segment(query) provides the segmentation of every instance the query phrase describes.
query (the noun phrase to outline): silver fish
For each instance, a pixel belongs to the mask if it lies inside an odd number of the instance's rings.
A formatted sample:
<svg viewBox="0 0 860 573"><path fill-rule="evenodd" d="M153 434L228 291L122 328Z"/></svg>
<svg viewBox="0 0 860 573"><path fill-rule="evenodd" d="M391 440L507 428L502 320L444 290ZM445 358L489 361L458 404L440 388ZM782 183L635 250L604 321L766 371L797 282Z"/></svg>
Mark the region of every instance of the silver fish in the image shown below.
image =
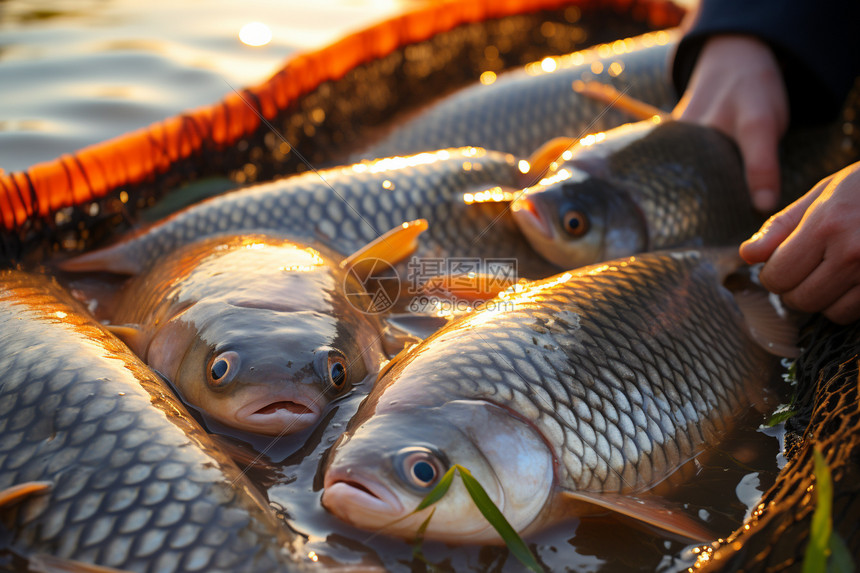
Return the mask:
<svg viewBox="0 0 860 573"><path fill-rule="evenodd" d="M737 413L758 398L776 359L752 341L746 321L731 294L721 284L722 278L740 265L735 250L708 252L694 250L643 255L568 272L498 296L484 308L445 327L400 358L384 373L335 447L325 471L323 505L352 525L408 537L414 535L427 513L409 514L454 463L469 469L515 529L528 535L563 515L593 511L595 506L612 509L694 538L709 538L700 526L676 512L658 511L641 496L721 436ZM436 507L425 536L456 543L498 541L498 536L470 501L463 485L456 483Z"/></svg>
<svg viewBox="0 0 860 573"><path fill-rule="evenodd" d="M300 567L290 556L291 533L277 521L265 501L193 419L160 378L153 373L118 340L86 315L86 311L56 284L44 278L9 270L0 272L0 491L33 483L37 490L14 502L7 499L0 505L0 521L4 529L4 550L28 561L69 560L132 571L290 571Z"/></svg>
<svg viewBox="0 0 860 573"><path fill-rule="evenodd" d="M170 381L183 399L221 424L251 432L273 435L297 432L317 423L329 402L349 392L370 374L377 372L383 359L383 326L376 314L365 312L370 300L356 277L340 266L343 258L319 246L311 247L280 236L249 234L213 237L180 248L125 284L110 316L113 331L126 341L136 354Z"/></svg>
<svg viewBox="0 0 860 573"><path fill-rule="evenodd" d="M201 238L217 234L265 230L288 233L291 237L319 241L345 257L405 221L426 219L430 225L413 256L419 258L464 257L517 258L522 276L539 277L554 274L558 269L542 260L527 243L508 212L507 204L466 204L464 193L489 186L522 187L523 176L513 155L474 148L461 148L385 159L305 174L232 192L191 206L113 246L66 261L61 267L73 271L102 270L120 273L138 273L170 251Z"/></svg>
<svg viewBox="0 0 860 573"><path fill-rule="evenodd" d="M511 206L513 217L534 248L546 259L564 268L572 268L647 251L686 246L717 246L737 244L757 229L760 219L752 206L744 176L743 165L735 143L715 130L689 123L644 121L585 138L574 145L560 160L556 171L519 194Z"/></svg>
<svg viewBox="0 0 860 573"><path fill-rule="evenodd" d="M612 85L629 96L669 111L677 99L668 77L667 63L679 37L676 31L660 31L630 38L529 64L517 70L490 76L492 83L486 80L453 93L418 113L359 155L365 158L414 153L441 148L468 145L509 152L524 158L554 137L578 137L617 126L633 120L627 112L575 90L578 82L595 81Z"/></svg>

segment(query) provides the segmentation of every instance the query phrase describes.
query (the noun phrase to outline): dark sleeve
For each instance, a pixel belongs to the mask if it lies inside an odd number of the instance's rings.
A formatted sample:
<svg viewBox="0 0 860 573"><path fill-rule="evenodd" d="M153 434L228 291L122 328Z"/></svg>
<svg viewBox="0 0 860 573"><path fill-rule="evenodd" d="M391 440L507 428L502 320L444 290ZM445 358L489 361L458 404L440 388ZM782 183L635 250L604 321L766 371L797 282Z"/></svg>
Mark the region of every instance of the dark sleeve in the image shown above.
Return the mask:
<svg viewBox="0 0 860 573"><path fill-rule="evenodd" d="M705 42L710 36L723 33L736 33L754 35L769 44L780 63L789 97L792 124L824 121L836 117L843 102L855 79L860 73L860 0L702 0L692 27L680 43L673 62L673 81L679 94L685 89L699 54Z"/></svg>

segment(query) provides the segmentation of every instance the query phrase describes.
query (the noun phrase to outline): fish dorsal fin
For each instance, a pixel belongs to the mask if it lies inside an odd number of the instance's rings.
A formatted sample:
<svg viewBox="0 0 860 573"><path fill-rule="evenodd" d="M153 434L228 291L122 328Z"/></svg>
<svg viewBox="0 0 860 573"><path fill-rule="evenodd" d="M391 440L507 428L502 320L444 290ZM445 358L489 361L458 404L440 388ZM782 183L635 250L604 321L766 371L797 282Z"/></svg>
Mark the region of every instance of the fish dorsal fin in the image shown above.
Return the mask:
<svg viewBox="0 0 860 573"><path fill-rule="evenodd" d="M557 137L548 141L542 145L530 155L527 161L529 166L528 175L532 177L535 182L537 178L542 177L544 173L550 169L553 163L557 163L564 160L563 156L565 152L572 149L579 139L568 137Z"/></svg>
<svg viewBox="0 0 860 573"><path fill-rule="evenodd" d="M105 324L104 327L131 348L140 348L143 341L143 332L139 325L130 324L124 325Z"/></svg>
<svg viewBox="0 0 860 573"><path fill-rule="evenodd" d="M96 565L40 553L29 557L29 566L28 571L43 573L126 573L126 571L104 566Z"/></svg>
<svg viewBox="0 0 860 573"><path fill-rule="evenodd" d="M609 106L627 113L636 119L643 120L655 117L659 120L670 119L670 114L656 107L618 91L614 86L597 81L586 81L578 80L573 83L573 89L582 95L604 103Z"/></svg>
<svg viewBox="0 0 860 573"><path fill-rule="evenodd" d="M657 528L696 542L707 542L716 539L716 535L705 526L669 502L648 494L630 495L611 493L601 493L565 491L564 496L572 500L586 502L625 516Z"/></svg>
<svg viewBox="0 0 860 573"><path fill-rule="evenodd" d="M0 492L0 507L7 507L16 504L30 496L46 492L52 488L53 483L48 481L33 481L23 483L4 489Z"/></svg>
<svg viewBox="0 0 860 573"><path fill-rule="evenodd" d="M406 222L390 230L344 259L340 264L341 268L349 268L362 261L370 259L380 259L394 265L410 256L418 247L418 236L428 228L428 223L426 219L419 219Z"/></svg>
<svg viewBox="0 0 860 573"><path fill-rule="evenodd" d="M750 336L763 348L770 353L781 357L796 358L799 354L797 341L801 316L783 307L779 299L757 284L750 274L755 272L747 268L730 276L725 283L733 296L744 317Z"/></svg>

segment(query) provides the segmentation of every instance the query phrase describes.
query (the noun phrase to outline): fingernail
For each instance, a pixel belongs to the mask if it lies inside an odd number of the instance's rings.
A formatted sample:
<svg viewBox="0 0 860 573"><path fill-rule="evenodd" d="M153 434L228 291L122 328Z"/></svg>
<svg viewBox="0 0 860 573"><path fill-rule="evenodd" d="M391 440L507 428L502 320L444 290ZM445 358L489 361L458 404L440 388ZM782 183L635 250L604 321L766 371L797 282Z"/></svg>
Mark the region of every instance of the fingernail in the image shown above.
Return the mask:
<svg viewBox="0 0 860 573"><path fill-rule="evenodd" d="M773 211L776 207L778 197L777 193L769 189L760 189L753 192L752 197L754 207L759 211L765 213Z"/></svg>

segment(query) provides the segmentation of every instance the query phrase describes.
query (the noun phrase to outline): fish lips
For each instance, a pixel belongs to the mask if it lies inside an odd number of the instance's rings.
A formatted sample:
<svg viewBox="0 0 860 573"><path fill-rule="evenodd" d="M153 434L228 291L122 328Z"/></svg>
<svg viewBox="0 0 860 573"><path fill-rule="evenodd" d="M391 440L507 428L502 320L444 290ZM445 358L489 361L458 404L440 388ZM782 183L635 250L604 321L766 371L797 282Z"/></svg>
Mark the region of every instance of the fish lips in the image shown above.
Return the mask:
<svg viewBox="0 0 860 573"><path fill-rule="evenodd" d="M351 515L350 507L366 516L371 514L383 520L389 520L398 518L404 515L405 511L403 504L395 493L370 474L365 474L358 468L331 467L325 474L322 504L328 508L337 508L336 512L339 517L350 524L357 525L362 521Z"/></svg>
<svg viewBox="0 0 860 573"><path fill-rule="evenodd" d="M322 411L321 403L328 402L323 395L315 396L311 393L297 391L293 389L284 389L279 392L275 392L251 401L237 410L235 416L236 420L242 428L253 432L274 435L280 435L297 432L313 425L320 419Z"/></svg>

